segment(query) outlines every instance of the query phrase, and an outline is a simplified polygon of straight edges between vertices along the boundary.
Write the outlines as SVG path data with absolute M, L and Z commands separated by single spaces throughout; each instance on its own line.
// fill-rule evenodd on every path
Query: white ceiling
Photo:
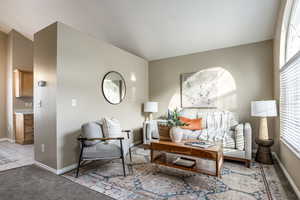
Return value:
M 31 38 L 35 32 L 56 21 L 60 21 L 81 31 L 86 32 L 96 37 L 144 58 L 151 60 L 187 54 L 214 49 L 261 41 L 273 38 L 278 9 L 280 0 L 0 0 L 0 30 L 9 31 L 8 27 L 12 28 Z

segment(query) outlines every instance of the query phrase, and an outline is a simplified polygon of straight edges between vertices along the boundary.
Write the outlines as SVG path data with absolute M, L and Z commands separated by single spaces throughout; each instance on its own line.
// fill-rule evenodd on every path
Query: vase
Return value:
M 170 137 L 173 143 L 174 142 L 181 142 L 181 141 L 183 137 L 183 133 L 180 127 L 172 127 L 170 130 Z

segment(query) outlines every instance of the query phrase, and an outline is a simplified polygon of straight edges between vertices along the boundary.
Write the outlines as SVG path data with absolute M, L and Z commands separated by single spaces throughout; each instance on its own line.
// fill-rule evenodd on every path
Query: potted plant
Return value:
M 170 137 L 173 142 L 180 142 L 182 140 L 183 134 L 182 129 L 179 127 L 186 126 L 189 124 L 181 122 L 179 117 L 179 113 L 178 109 L 173 110 L 175 111 L 169 111 L 168 114 L 168 118 L 167 123 L 170 128 Z

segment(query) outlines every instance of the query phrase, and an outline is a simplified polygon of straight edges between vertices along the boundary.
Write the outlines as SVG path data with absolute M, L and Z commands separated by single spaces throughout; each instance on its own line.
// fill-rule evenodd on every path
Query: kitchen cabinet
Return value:
M 16 124 L 15 137 L 16 143 L 21 144 L 33 144 L 34 140 L 34 127 L 33 114 L 23 113 L 16 113 L 15 116 L 15 126 Z
M 15 71 L 14 69 L 14 81 L 15 97 L 19 98 L 20 97 L 33 97 L 33 72 L 16 69 Z

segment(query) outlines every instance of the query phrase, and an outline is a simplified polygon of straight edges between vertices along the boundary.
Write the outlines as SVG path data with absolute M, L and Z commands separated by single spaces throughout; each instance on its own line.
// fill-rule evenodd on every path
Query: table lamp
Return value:
M 267 100 L 263 101 L 252 101 L 251 104 L 251 116 L 258 117 L 262 118 L 260 119 L 259 138 L 261 140 L 269 140 L 268 132 L 267 117 L 276 117 L 277 115 L 276 101 L 274 100 Z
M 149 113 L 149 115 L 148 120 L 152 120 L 152 113 L 158 112 L 158 102 L 147 102 L 145 103 L 144 104 L 144 111 L 145 113 Z

